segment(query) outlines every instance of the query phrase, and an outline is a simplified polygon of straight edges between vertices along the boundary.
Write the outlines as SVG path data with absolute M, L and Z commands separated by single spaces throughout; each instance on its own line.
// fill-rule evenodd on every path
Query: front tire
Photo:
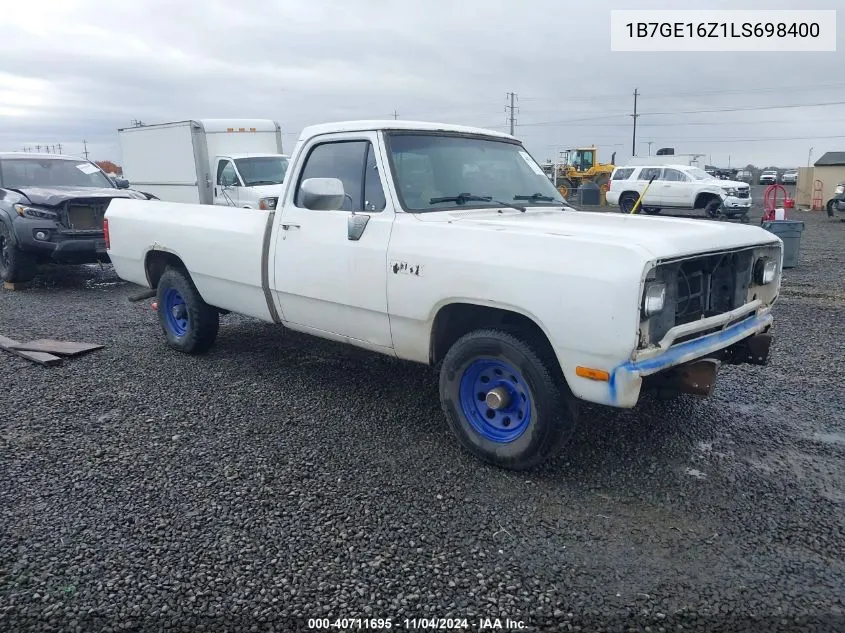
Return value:
M 33 254 L 24 251 L 15 244 L 11 234 L 11 228 L 4 222 L 0 221 L 0 277 L 4 282 L 13 283 L 27 283 L 35 277 L 37 270 L 37 261 Z
M 157 288 L 158 314 L 161 326 L 170 347 L 187 354 L 200 354 L 206 352 L 213 344 L 219 331 L 219 313 L 215 308 L 205 303 L 187 273 L 173 268 L 168 268 L 159 281 Z
M 649 207 L 644 207 L 643 209 L 644 213 L 648 214 L 649 215 L 656 215 L 660 214 L 662 210 L 661 208 Z
M 570 436 L 577 419 L 575 400 L 552 363 L 523 338 L 498 330 L 477 330 L 462 337 L 450 348 L 442 363 L 439 382 L 441 403 L 450 428 L 465 449 L 483 461 L 511 470 L 524 470 L 537 466 L 555 453 Z
M 557 188 L 560 194 L 566 199 L 574 192 L 576 188 L 573 182 L 566 178 L 562 178 L 557 180 Z
M 707 217 L 715 219 L 719 217 L 720 214 L 721 202 L 717 200 L 712 200 L 706 204 L 704 211 Z

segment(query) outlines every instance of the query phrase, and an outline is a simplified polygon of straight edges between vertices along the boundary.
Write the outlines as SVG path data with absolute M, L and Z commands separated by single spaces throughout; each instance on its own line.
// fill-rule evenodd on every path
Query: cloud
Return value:
M 279 120 L 289 146 L 304 125 L 348 118 L 391 118 L 438 120 L 507 130 L 505 93 L 518 93 L 517 133 L 541 161 L 563 148 L 595 143 L 606 161 L 614 150 L 621 161 L 631 153 L 633 90 L 638 88 L 638 154 L 663 146 L 713 155 L 713 162 L 803 164 L 810 144 L 819 152 L 845 147 L 845 139 L 828 138 L 845 118 L 845 106 L 705 113 L 665 114 L 719 108 L 812 103 L 836 100 L 845 85 L 840 73 L 845 53 L 761 54 L 697 53 L 610 53 L 610 8 L 637 8 L 637 3 L 620 1 L 593 6 L 555 1 L 438 0 L 416 3 L 383 0 L 278 2 L 256 0 L 171 3 L 161 0 L 107 5 L 89 0 L 33 0 L 4 7 L 0 84 L 0 149 L 13 150 L 38 143 L 61 143 L 70 151 L 81 152 L 83 138 L 97 157 L 119 159 L 116 129 L 138 118 L 148 123 L 207 117 L 259 117 Z M 802 8 L 798 1 L 771 0 L 767 8 Z M 698 8 L 737 8 L 737 2 L 718 0 Z M 649 8 L 675 8 L 677 2 L 649 2 Z M 825 0 L 820 8 L 837 8 L 838 0 Z

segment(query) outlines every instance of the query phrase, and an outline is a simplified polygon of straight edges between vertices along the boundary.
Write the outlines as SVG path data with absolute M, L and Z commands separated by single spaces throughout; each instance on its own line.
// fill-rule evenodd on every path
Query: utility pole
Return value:
M 731 155 L 729 155 L 728 158 L 728 168 L 730 168 L 731 164 Z
M 510 91 L 507 95 L 509 99 L 510 105 L 506 105 L 504 109 L 509 110 L 509 114 L 510 134 L 513 135 L 515 126 L 515 115 L 516 109 L 515 102 L 517 95 Z
M 638 89 L 635 88 L 634 95 L 634 108 L 632 116 L 633 118 L 633 128 L 632 151 L 632 155 L 636 157 L 636 125 L 638 116 L 637 111 L 637 107 Z
M 813 151 L 813 147 L 811 147 L 809 148 L 808 157 L 807 166 L 809 169 L 811 162 L 811 158 Z
M 393 115 L 394 120 L 397 120 L 398 118 L 398 114 L 396 110 L 394 110 Z
M 85 140 L 83 140 L 84 149 L 83 153 L 87 161 L 89 154 L 89 153 L 87 149 L 87 141 Z
M 651 145 L 654 143 L 652 142 L 647 142 L 648 148 L 648 155 L 651 156 Z
M 57 146 L 59 155 L 60 154 L 62 154 L 62 146 L 60 142 Z

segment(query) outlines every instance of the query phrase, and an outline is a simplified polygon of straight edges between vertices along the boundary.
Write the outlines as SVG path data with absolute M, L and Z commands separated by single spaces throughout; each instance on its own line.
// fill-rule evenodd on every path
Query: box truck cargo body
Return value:
M 664 155 L 636 156 L 628 160 L 625 166 L 647 166 L 670 165 L 685 165 L 697 167 L 701 169 L 705 168 L 704 154 L 666 154 Z
M 257 208 L 275 208 L 287 168 L 288 158 L 283 152 L 280 126 L 276 121 L 255 119 L 202 119 L 118 129 L 124 175 L 129 180 L 130 186 L 165 201 Z

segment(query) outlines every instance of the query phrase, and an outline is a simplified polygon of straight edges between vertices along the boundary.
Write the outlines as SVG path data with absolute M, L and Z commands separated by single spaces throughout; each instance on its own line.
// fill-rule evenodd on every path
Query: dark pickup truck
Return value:
M 87 160 L 54 154 L 0 153 L 0 278 L 6 282 L 28 282 L 35 276 L 38 264 L 47 262 L 77 264 L 109 261 L 105 246 L 103 226 L 104 213 L 112 198 L 148 199 L 149 195 L 127 189 L 127 181 L 119 181 L 119 186 L 95 164 Z

